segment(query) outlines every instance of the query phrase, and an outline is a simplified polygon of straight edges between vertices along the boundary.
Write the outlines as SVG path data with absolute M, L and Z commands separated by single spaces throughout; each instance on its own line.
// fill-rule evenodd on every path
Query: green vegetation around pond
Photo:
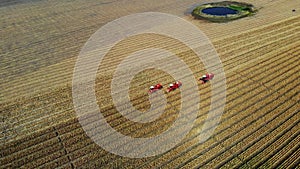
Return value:
M 238 11 L 250 11 L 251 9 L 249 7 L 241 6 L 229 5 L 228 8 Z
M 212 22 L 226 22 L 244 17 L 255 14 L 256 10 L 252 4 L 230 1 L 224 1 L 220 2 L 212 3 L 205 4 L 198 6 L 193 10 L 192 15 L 197 19 L 204 19 L 208 20 Z

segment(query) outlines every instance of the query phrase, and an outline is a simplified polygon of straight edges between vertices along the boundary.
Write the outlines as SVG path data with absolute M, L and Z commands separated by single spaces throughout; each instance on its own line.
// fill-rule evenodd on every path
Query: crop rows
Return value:
M 48 76 L 53 77 L 57 76 L 58 74 L 55 72 L 61 72 L 64 70 L 56 70 L 58 71 L 54 71 L 54 72 L 49 74 Z M 60 82 L 60 81 L 64 79 L 59 78 L 61 79 L 54 79 L 50 82 L 53 83 L 54 83 L 53 86 L 56 83 Z M 295 19 L 291 19 L 293 20 L 287 20 L 289 21 L 285 24 L 289 25 L 291 25 L 287 23 L 294 23 L 291 21 L 295 21 Z M 273 27 L 267 27 L 270 29 L 267 29 L 271 32 L 273 30 L 277 30 L 272 28 Z M 38 76 L 36 76 L 33 74 L 32 73 L 32 77 L 37 77 L 37 81 L 39 79 Z M 244 38 L 244 36 L 243 35 L 242 41 L 247 41 L 246 39 L 248 38 Z M 18 86 L 17 84 L 19 83 L 15 82 L 14 83 L 13 82 L 14 86 Z M 67 62 L 66 64 L 67 68 L 69 64 L 70 65 L 71 64 Z M 223 42 L 221 43 L 226 43 L 227 40 L 228 42 L 228 40 L 227 38 L 225 42 Z M 65 66 L 62 66 L 62 68 L 65 68 Z M 32 84 L 33 83 L 35 81 L 31 81 Z M 15 89 L 17 88 L 13 89 L 14 91 L 18 89 Z M 275 28 L 277 26 L 276 24 Z M 21 84 L 20 88 L 22 86 Z M 233 39 L 235 39 L 234 37 Z
M 248 121 L 246 119 L 243 120 Z M 203 162 L 201 159 L 199 162 L 202 161 Z M 231 126 L 234 127 L 236 126 Z M 193 163 L 196 164 L 198 163 Z M 238 128 L 238 127 L 237 126 L 237 128 Z M 234 131 L 234 133 L 235 133 L 235 132 Z M 223 133 L 222 132 L 222 134 L 223 134 Z M 222 137 L 221 136 L 221 138 L 222 138 Z M 194 149 L 194 148 L 193 147 L 193 149 Z
M 199 145 L 197 136 L 208 112 L 210 96 L 201 97 L 203 106 L 197 116 L 198 120 L 191 132 L 179 145 L 164 154 L 146 159 L 132 160 L 107 153 L 86 136 L 75 116 L 71 104 L 70 85 L 61 90 L 53 91 L 35 98 L 26 100 L 20 100 L 18 104 L 10 103 L 4 106 L 4 111 L 11 113 L 10 119 L 17 119 L 15 125 L 21 135 L 1 146 L 1 163 L 4 168 L 13 168 L 22 166 L 26 168 L 47 167 L 84 167 L 88 165 L 100 166 L 109 168 L 114 167 L 131 167 L 148 168 L 153 166 L 174 168 L 179 167 L 189 168 L 194 167 L 244 167 L 264 165 L 268 167 L 273 164 L 286 167 L 296 166 L 299 159 L 299 119 L 299 106 L 296 102 L 299 95 L 299 89 L 297 69 L 299 64 L 299 39 L 298 18 L 290 20 L 255 31 L 237 36 L 227 44 L 220 40 L 220 53 L 227 76 L 227 104 L 219 126 L 212 137 L 204 143 Z M 178 110 L 179 100 L 169 97 L 168 111 L 158 122 L 143 126 L 135 125 L 121 117 L 116 112 L 108 102 L 103 102 L 100 106 L 105 112 L 108 122 L 116 129 L 127 135 L 140 135 L 149 136 L 157 134 L 158 130 L 152 129 L 172 124 Z M 194 57 L 188 58 L 193 54 L 189 54 L 185 59 L 198 75 L 204 69 L 196 67 L 197 63 L 193 63 Z M 138 93 L 138 97 L 133 95 L 135 105 L 141 109 L 147 105 L 140 101 L 145 95 Z M 198 85 L 199 93 L 203 94 L 210 91 L 210 86 Z M 125 54 L 115 53 L 118 57 L 107 64 L 116 63 Z M 155 79 L 171 80 L 163 74 Z M 155 72 L 146 72 L 142 78 L 155 74 Z M 252 35 L 253 42 L 249 42 L 244 38 Z M 98 94 L 102 94 L 106 90 L 100 90 Z M 17 112 L 25 112 L 21 117 Z M 186 55 L 189 51 L 180 51 Z M 55 126 L 47 129 L 44 126 Z M 285 81 L 284 76 L 290 77 Z M 92 120 L 91 127 L 95 127 Z M 289 48 L 284 50 L 284 46 Z

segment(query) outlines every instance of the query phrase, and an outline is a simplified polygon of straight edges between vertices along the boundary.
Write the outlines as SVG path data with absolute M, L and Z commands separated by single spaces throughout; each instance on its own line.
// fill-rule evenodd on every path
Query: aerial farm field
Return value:
M 0 168 L 151 168 L 300 168 L 300 23 L 300 0 L 257 0 L 239 1 L 253 4 L 258 10 L 255 15 L 225 23 L 214 23 L 207 21 L 194 19 L 190 14 L 191 10 L 200 4 L 214 1 L 210 0 L 204 1 L 187 0 L 183 1 L 165 0 L 121 0 L 117 1 L 101 0 L 50 0 L 15 0 L 11 1 L 0 1 L 0 78 Z M 196 83 L 200 100 L 198 111 L 192 128 L 180 143 L 164 153 L 144 158 L 131 158 L 113 154 L 94 142 L 87 134 L 80 123 L 74 107 L 72 88 L 73 74 L 77 58 L 83 46 L 96 31 L 106 24 L 124 16 L 144 12 L 158 12 L 171 14 L 184 19 L 194 25 L 206 34 L 216 50 L 222 63 L 226 77 L 226 104 L 218 126 L 206 142 L 199 142 L 199 133 L 207 119 L 213 93 L 211 83 Z M 149 138 L 160 134 L 169 129 L 179 116 L 182 97 L 179 90 L 164 94 L 167 102 L 164 113 L 153 121 L 146 123 L 138 123 L 124 117 L 117 110 L 111 95 L 113 75 L 118 65 L 129 55 L 137 51 L 149 48 L 158 48 L 168 50 L 186 63 L 196 79 L 207 72 L 205 66 L 192 50 L 177 40 L 166 36 L 148 33 L 129 37 L 117 43 L 104 57 L 96 75 L 95 86 L 95 96 L 100 110 L 109 125 L 119 133 L 134 138 Z M 151 85 L 162 83 L 164 92 L 167 85 L 177 79 L 159 69 L 147 69 L 137 73 L 130 83 L 129 98 L 134 108 L 146 113 L 151 105 L 149 99 L 148 89 Z M 96 129 L 103 133 L 103 140 L 107 134 L 92 117 L 90 123 L 89 130 Z M 216 73 L 216 79 L 213 79 L 217 87 L 221 82 Z M 126 64 L 134 66 L 137 61 L 131 60 Z M 166 66 L 174 65 L 171 58 Z M 123 72 L 124 77 L 131 72 Z M 108 144 L 119 140 L 109 140 Z M 184 71 L 179 66 L 177 71 Z M 179 128 L 177 132 L 182 132 Z

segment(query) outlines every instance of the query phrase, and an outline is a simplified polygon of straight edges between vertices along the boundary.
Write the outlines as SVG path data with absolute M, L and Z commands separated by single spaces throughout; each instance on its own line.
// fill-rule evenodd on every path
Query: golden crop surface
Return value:
M 195 19 L 186 13 L 200 1 L 189 0 L 176 2 L 171 0 L 133 1 L 126 0 L 116 1 L 86 1 L 80 0 L 72 1 L 62 0 L 44 1 L 0 1 L 0 36 L 1 40 L 0 57 L 0 91 L 0 168 L 188 168 L 299 168 L 300 160 L 300 73 L 300 2 L 293 0 L 278 0 L 274 1 L 254 0 L 247 1 L 260 9 L 256 15 L 231 22 L 218 24 Z M 203 143 L 199 143 L 198 137 L 210 107 L 211 95 L 211 87 L 209 83 L 203 85 L 198 82 L 200 109 L 192 129 L 182 141 L 169 151 L 153 157 L 134 159 L 118 156 L 105 151 L 87 136 L 77 119 L 72 100 L 72 77 L 75 63 L 81 49 L 90 36 L 102 26 L 109 22 L 126 15 L 147 11 L 168 13 L 179 16 L 195 25 L 208 36 L 220 56 L 226 75 L 226 103 L 224 112 L 217 128 L 209 139 Z M 130 121 L 121 115 L 114 106 L 110 93 L 112 78 L 118 64 L 131 53 L 148 48 L 160 48 L 168 50 L 185 62 L 192 71 L 196 79 L 207 72 L 197 55 L 186 46 L 172 38 L 154 34 L 144 34 L 126 38 L 116 44 L 104 58 L 102 66 L 98 69 L 95 87 L 97 102 L 108 123 L 118 132 L 131 137 L 150 137 L 160 134 L 168 129 L 178 117 L 181 99 L 179 90 L 169 93 L 164 93 L 167 99 L 167 105 L 163 114 L 157 120 L 144 124 Z M 135 108 L 145 113 L 150 107 L 148 87 L 162 82 L 165 91 L 168 84 L 176 80 L 165 72 L 154 69 L 146 69 L 135 76 L 130 83 L 129 94 L 130 101 Z

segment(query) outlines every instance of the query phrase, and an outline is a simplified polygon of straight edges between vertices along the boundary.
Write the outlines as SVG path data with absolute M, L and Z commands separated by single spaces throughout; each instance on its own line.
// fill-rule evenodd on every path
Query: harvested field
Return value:
M 189 15 L 183 15 L 187 10 L 200 2 L 191 0 L 175 3 L 171 0 L 157 1 L 85 1 L 81 0 L 71 1 L 60 1 L 0 1 L 1 66 L 0 71 L 1 82 L 0 105 L 0 168 L 274 168 L 299 168 L 300 162 L 300 98 L 300 12 L 300 3 L 293 0 L 279 0 L 273 1 L 251 0 L 248 2 L 260 9 L 256 15 L 227 23 L 218 24 L 194 19 Z M 115 155 L 105 150 L 94 142 L 86 133 L 79 122 L 74 108 L 72 94 L 72 79 L 75 63 L 81 49 L 90 36 L 102 26 L 125 15 L 148 11 L 168 13 L 179 16 L 195 25 L 208 36 L 220 56 L 226 76 L 226 105 L 218 126 L 211 137 L 203 143 L 199 143 L 199 134 L 208 115 L 213 93 L 210 83 L 203 85 L 198 82 L 200 109 L 192 129 L 179 144 L 162 154 L 144 158 L 131 158 Z M 206 72 L 204 66 L 195 53 L 182 43 L 172 38 L 154 34 L 144 34 L 131 37 L 117 43 L 103 60 L 103 64 L 99 67 L 95 86 L 97 102 L 103 115 L 112 128 L 125 135 L 137 138 L 149 138 L 160 134 L 170 128 L 179 115 L 182 98 L 179 89 L 166 95 L 167 105 L 164 113 L 155 120 L 148 123 L 133 122 L 120 114 L 114 105 L 110 92 L 112 78 L 115 70 L 124 58 L 135 51 L 151 48 L 163 48 L 173 53 L 186 63 L 197 79 Z M 146 113 L 150 106 L 147 90 L 150 85 L 161 83 L 165 86 L 176 80 L 167 73 L 160 70 L 148 69 L 137 74 L 130 83 L 129 98 L 134 108 Z M 96 129 L 107 134 L 92 117 L 88 130 Z M 119 140 L 105 140 L 110 144 Z M 221 81 L 215 80 L 216 86 L 220 85 Z M 134 60 L 126 64 L 134 65 Z M 122 72 L 124 77 L 129 72 Z M 103 134 L 101 139 L 108 136 Z

